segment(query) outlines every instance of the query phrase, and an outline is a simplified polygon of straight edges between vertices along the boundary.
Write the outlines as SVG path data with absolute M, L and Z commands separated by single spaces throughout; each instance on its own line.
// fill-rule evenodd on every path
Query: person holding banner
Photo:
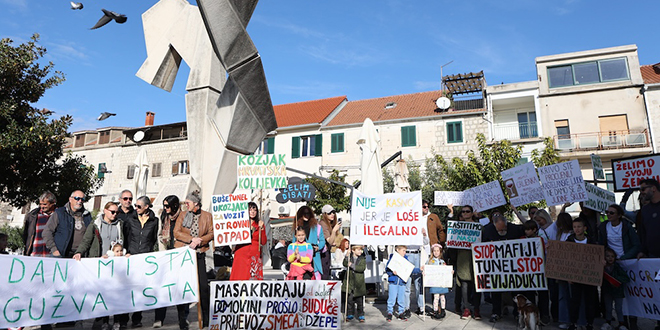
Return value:
M 432 246 L 436 244 L 444 245 L 446 241 L 446 232 L 439 217 L 435 214 L 430 212 L 429 207 L 429 201 L 422 201 L 422 218 L 426 220 L 429 240 L 429 245 Z
M 598 243 L 616 252 L 617 259 L 623 260 L 635 258 L 640 250 L 641 242 L 635 230 L 630 222 L 626 221 L 622 221 L 624 210 L 619 205 L 613 204 L 608 207 L 606 212 L 608 219 L 599 226 Z
M 446 305 L 445 295 L 449 292 L 448 288 L 442 287 L 430 287 L 429 291 L 433 296 L 433 310 L 432 317 L 436 319 L 441 319 L 447 316 L 445 311 Z M 427 263 L 429 265 L 445 265 L 445 262 L 443 258 L 443 246 L 437 243 L 432 245 L 431 249 L 432 253 L 431 257 Z
M 318 222 L 314 215 L 314 213 L 310 207 L 306 206 L 302 206 L 297 212 L 295 220 L 293 223 L 293 229 L 295 233 L 296 228 L 301 227 L 305 230 L 306 236 L 306 242 L 311 244 L 314 250 L 313 264 L 315 276 L 313 279 L 320 280 L 323 273 L 323 269 L 321 261 L 321 253 L 326 247 L 326 242 L 322 227 Z
M 29 256 L 34 256 L 47 257 L 49 253 L 42 235 L 44 229 L 50 217 L 56 209 L 56 197 L 51 191 L 45 191 L 39 198 L 39 207 L 32 210 L 25 216 L 23 229 L 24 255 Z
M 259 211 L 256 203 L 252 202 L 248 202 L 248 211 L 251 233 L 251 243 L 237 245 L 235 248 L 230 280 L 263 280 L 263 265 L 261 257 L 261 247 L 267 243 L 267 238 L 264 226 L 264 222 L 259 218 Z
M 580 306 L 584 304 L 587 323 L 586 330 L 593 330 L 593 323 L 595 316 L 598 297 L 597 287 L 590 285 L 578 283 L 570 283 L 571 298 L 570 303 L 570 319 L 571 323 L 568 329 L 571 330 L 576 330 L 576 324 L 579 318 Z M 573 222 L 573 229 L 574 233 L 566 241 L 582 244 L 596 244 L 596 242 L 590 237 L 586 235 L 587 224 L 584 218 L 578 217 Z
M 199 192 L 195 191 L 187 196 L 185 202 L 188 211 L 178 216 L 174 230 L 174 236 L 176 240 L 173 247 L 177 248 L 187 246 L 196 251 L 199 292 L 199 299 L 198 308 L 201 308 L 202 314 L 202 321 L 203 327 L 208 327 L 209 321 L 210 293 L 206 270 L 206 251 L 210 249 L 210 244 L 213 239 L 213 219 L 211 213 L 202 210 L 201 200 L 199 196 Z

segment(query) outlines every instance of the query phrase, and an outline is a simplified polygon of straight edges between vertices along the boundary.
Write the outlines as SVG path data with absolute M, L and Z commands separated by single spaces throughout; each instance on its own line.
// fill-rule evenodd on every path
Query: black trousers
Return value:
M 579 312 L 582 301 L 584 301 L 587 324 L 593 324 L 595 316 L 598 301 L 597 296 L 597 287 L 578 283 L 574 283 L 570 285 L 571 294 L 570 307 L 570 319 L 571 323 L 575 324 L 579 317 Z
M 321 276 L 322 281 L 323 280 L 330 280 L 331 278 L 331 270 L 330 272 L 331 264 L 331 255 L 329 247 L 325 252 L 320 252 L 321 254 L 321 261 L 323 273 Z
M 198 280 L 198 284 L 200 293 L 200 303 L 196 306 L 202 309 L 203 325 L 204 327 L 208 327 L 209 321 L 210 290 L 209 285 L 207 278 L 206 267 L 206 253 L 197 253 Z
M 178 321 L 180 329 L 186 329 L 188 326 L 187 321 L 189 314 L 189 303 L 185 303 L 175 306 L 177 307 Z M 167 307 L 162 307 L 164 308 L 159 308 L 155 310 L 155 320 L 163 322 L 166 316 Z
M 352 315 L 356 317 L 364 316 L 364 300 L 363 296 L 355 297 L 354 298 L 353 293 L 349 293 L 348 296 L 347 315 Z M 346 306 L 346 293 L 342 291 L 342 306 Z

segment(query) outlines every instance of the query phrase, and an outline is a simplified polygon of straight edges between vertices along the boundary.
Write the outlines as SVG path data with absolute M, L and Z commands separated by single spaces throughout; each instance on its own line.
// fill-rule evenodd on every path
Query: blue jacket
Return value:
M 73 237 L 75 219 L 72 215 L 68 213 L 65 204 L 65 206 L 56 209 L 55 211 L 58 221 L 57 227 L 53 234 L 53 240 L 57 249 L 63 257 L 66 257 L 69 252 L 67 249 Z M 89 226 L 92 221 L 91 213 L 85 211 L 83 214 L 83 221 L 85 226 Z
M 387 267 L 392 257 L 392 254 L 390 254 L 388 260 L 388 262 L 386 268 L 386 272 L 388 275 L 388 283 L 391 283 L 395 285 L 404 285 L 408 282 L 404 282 L 399 276 L 393 274 L 392 270 L 391 270 Z M 417 274 L 421 273 L 421 269 L 416 267 L 412 270 L 412 274 Z M 405 259 L 408 260 L 408 256 L 404 256 Z

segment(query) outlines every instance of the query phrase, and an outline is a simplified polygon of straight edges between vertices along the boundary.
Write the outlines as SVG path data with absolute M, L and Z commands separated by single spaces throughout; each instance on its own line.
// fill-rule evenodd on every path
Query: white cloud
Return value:
M 58 43 L 50 42 L 46 43 L 46 47 L 49 55 L 53 58 L 60 59 L 65 59 L 71 61 L 82 61 L 83 65 L 88 59 L 88 55 L 86 53 L 86 49 L 82 46 L 70 41 L 64 41 Z
M 14 8 L 22 11 L 24 10 L 28 10 L 28 1 L 26 0 L 0 0 L 0 3 L 10 6 Z

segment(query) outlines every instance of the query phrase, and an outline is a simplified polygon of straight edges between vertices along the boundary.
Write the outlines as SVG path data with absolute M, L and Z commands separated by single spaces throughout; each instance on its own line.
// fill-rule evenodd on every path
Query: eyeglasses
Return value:
M 606 211 L 606 214 L 610 215 L 614 215 L 618 213 L 614 211 Z
M 131 201 L 134 199 L 131 197 L 123 197 L 122 199 L 125 201 Z
M 472 213 L 472 211 L 468 210 L 462 210 L 462 213 Z
M 107 211 L 111 213 L 113 215 L 114 215 L 119 211 L 115 210 L 111 210 L 107 209 Z
M 169 208 L 171 207 L 167 204 L 163 204 L 163 208 Z
M 332 211 L 327 214 L 336 214 L 336 211 L 332 210 L 334 211 Z
M 135 204 L 135 207 L 138 209 L 142 209 L 143 206 L 139 205 L 140 204 Z
M 427 209 L 430 207 L 427 205 L 422 206 L 423 209 Z
M 77 201 L 81 201 L 84 200 L 84 197 L 72 196 L 71 198 Z

